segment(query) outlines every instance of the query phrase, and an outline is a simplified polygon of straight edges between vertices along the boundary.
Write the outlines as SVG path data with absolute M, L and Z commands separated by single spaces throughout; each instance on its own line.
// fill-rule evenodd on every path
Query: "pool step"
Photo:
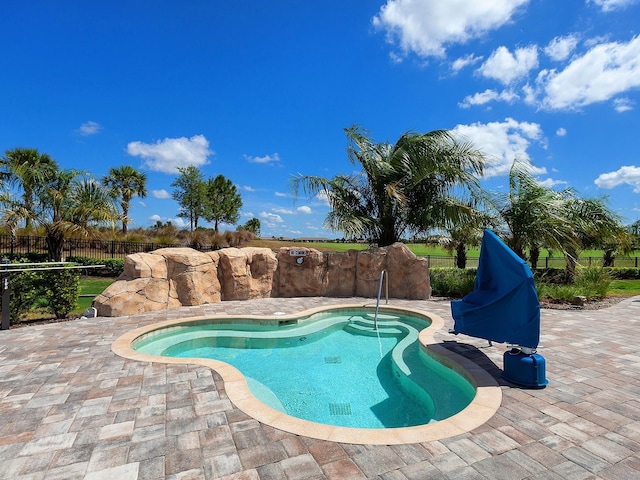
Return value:
M 363 335 L 378 335 L 376 334 L 391 336 L 406 333 L 406 329 L 401 328 L 396 325 L 386 325 L 384 321 L 378 321 L 378 331 L 376 332 L 373 319 L 359 317 L 357 320 L 354 319 L 350 321 L 348 325 L 345 325 L 344 330 Z

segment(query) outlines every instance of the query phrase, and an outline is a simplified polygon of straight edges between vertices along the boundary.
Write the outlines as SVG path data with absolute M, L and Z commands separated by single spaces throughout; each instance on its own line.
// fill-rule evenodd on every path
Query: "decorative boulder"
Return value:
M 266 248 L 227 248 L 214 252 L 204 253 L 188 248 L 164 248 L 148 253 L 140 253 L 127 256 L 123 273 L 120 278 L 95 299 L 93 304 L 99 316 L 123 316 L 150 311 L 230 300 L 243 300 L 255 298 L 309 296 L 356 296 L 377 298 L 381 273 L 385 269 L 390 298 L 428 299 L 431 293 L 427 260 L 416 257 L 402 242 L 387 247 L 373 250 L 323 253 L 313 249 L 297 247 L 281 247 L 277 254 Z

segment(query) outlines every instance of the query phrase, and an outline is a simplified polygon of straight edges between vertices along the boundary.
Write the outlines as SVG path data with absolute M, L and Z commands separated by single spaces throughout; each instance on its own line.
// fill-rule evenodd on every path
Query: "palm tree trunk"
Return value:
M 458 242 L 456 249 L 456 264 L 457 268 L 464 269 L 466 268 L 467 259 L 466 246 L 464 242 Z

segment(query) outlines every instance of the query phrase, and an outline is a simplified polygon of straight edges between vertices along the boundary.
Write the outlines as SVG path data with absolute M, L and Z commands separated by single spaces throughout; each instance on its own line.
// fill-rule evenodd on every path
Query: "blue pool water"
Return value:
M 476 391 L 463 377 L 440 364 L 422 351 L 417 340 L 418 332 L 430 324 L 425 319 L 403 315 L 380 314 L 377 332 L 373 327 L 372 312 L 364 309 L 359 311 L 338 310 L 314 315 L 299 322 L 284 322 L 273 325 L 258 325 L 247 323 L 220 324 L 200 322 L 153 332 L 135 341 L 132 348 L 144 353 L 183 358 L 211 358 L 231 364 L 243 373 L 253 394 L 264 403 L 287 414 L 310 421 L 340 426 L 364 428 L 388 428 L 420 425 L 447 418 L 469 405 Z

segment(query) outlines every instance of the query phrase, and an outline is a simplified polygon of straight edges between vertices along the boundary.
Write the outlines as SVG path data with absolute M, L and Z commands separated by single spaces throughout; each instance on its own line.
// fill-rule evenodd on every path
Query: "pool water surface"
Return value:
M 146 354 L 177 358 L 204 358 L 225 362 L 237 368 L 245 377 L 251 393 L 270 408 L 301 419 L 334 426 L 362 428 L 393 428 L 423 425 L 443 420 L 457 414 L 470 404 L 476 393 L 474 386 L 459 373 L 443 365 L 426 353 L 418 340 L 421 331 L 431 325 L 428 317 L 415 316 L 393 311 L 379 314 L 375 323 L 372 309 L 332 309 L 294 320 L 289 319 L 262 324 L 240 318 L 224 324 L 219 320 L 200 321 L 153 331 L 136 339 L 132 345 L 135 350 Z

